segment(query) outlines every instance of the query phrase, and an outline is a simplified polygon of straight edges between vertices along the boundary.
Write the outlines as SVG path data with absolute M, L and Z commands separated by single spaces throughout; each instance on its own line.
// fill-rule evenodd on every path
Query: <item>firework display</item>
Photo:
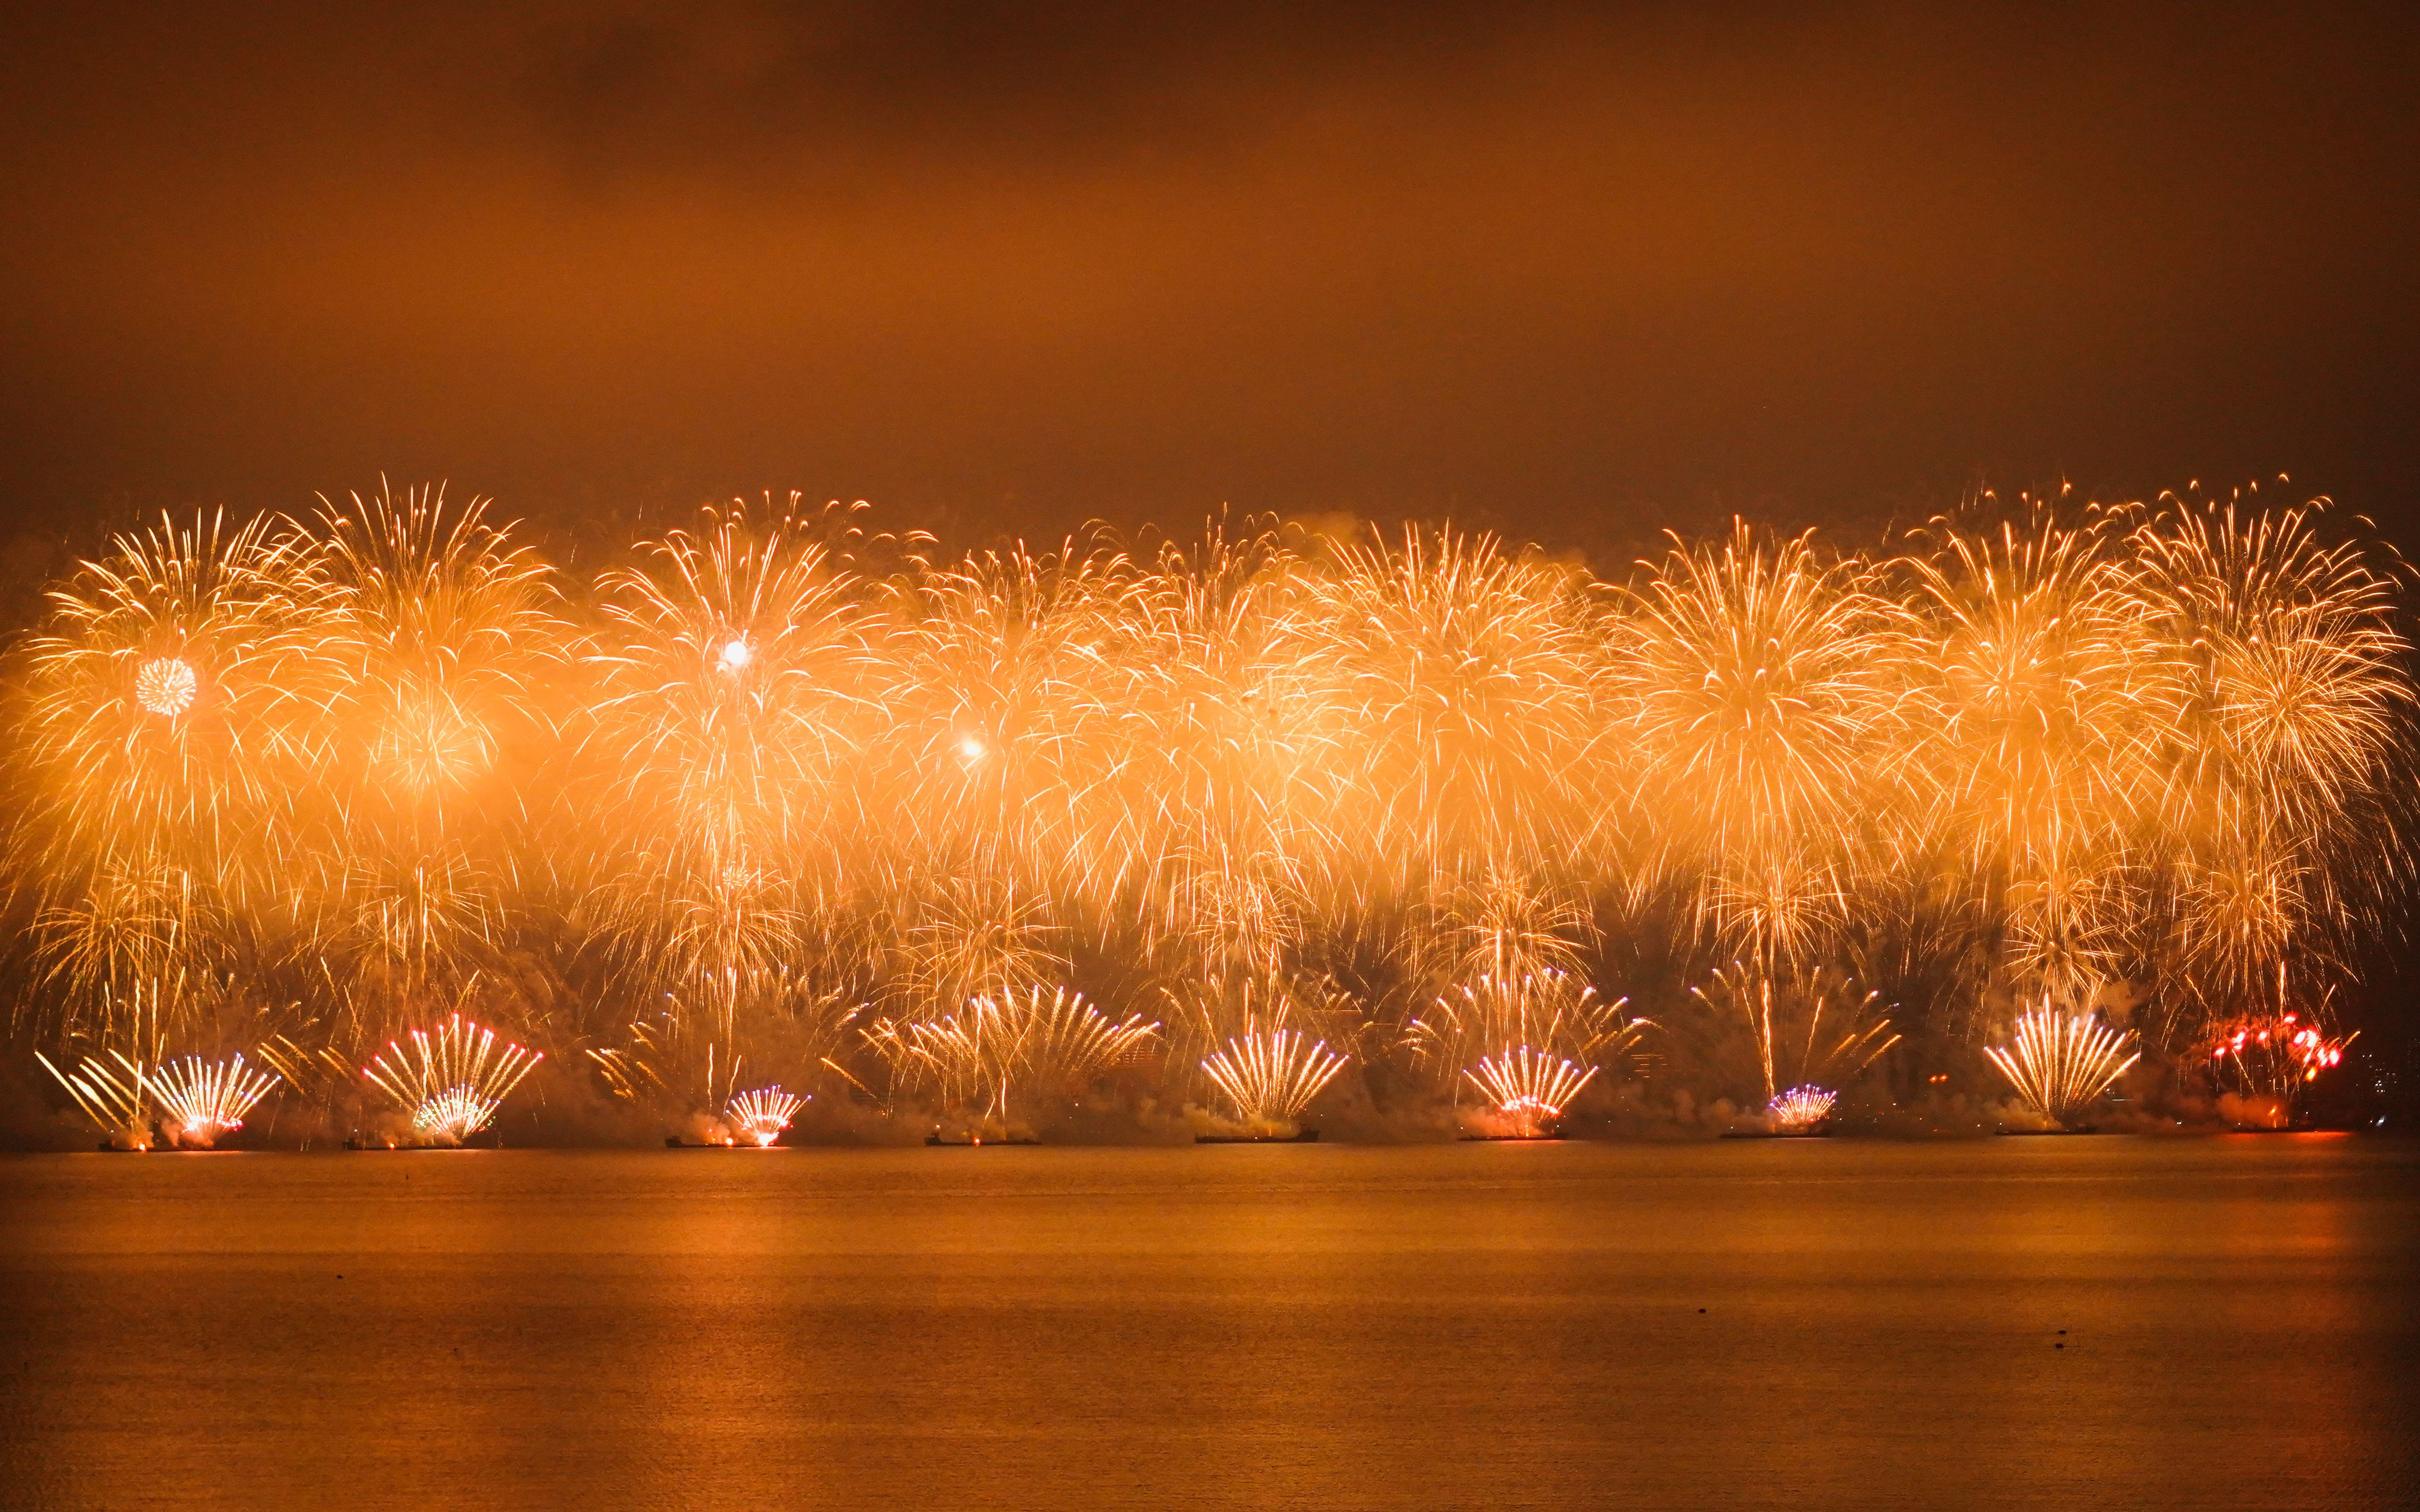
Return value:
M 2290 997 L 2287 967 L 2278 965 L 2274 1004 L 2240 1019 L 2216 1025 L 2211 1032 L 2208 1068 L 2221 1094 L 2221 1112 L 2240 1125 L 2275 1129 L 2290 1126 L 2310 1086 L 2325 1072 L 2342 1065 L 2345 1050 L 2359 1034 L 2338 1036 L 2333 1028 L 2329 996 L 2297 1007 Z
M 1838 1097 L 1834 1092 L 1810 1086 L 1798 1086 L 1777 1095 L 1767 1104 L 1767 1117 L 1776 1132 L 1792 1134 L 1805 1134 L 1813 1130 L 1829 1116 Z
M 240 1053 L 215 1063 L 194 1056 L 162 1065 L 147 1079 L 160 1105 L 163 1134 L 172 1143 L 208 1149 L 220 1137 L 241 1127 L 244 1118 L 280 1080 L 275 1073 L 247 1067 Z
M 1850 1082 L 1899 1041 L 1881 1008 L 1880 995 L 1831 972 L 1780 980 L 1736 963 L 1713 973 L 1707 983 L 1691 989 L 1690 1014 L 1673 1017 L 1674 1037 L 1709 1058 L 1728 1057 L 1730 1065 L 1701 1067 L 1754 1103 L 1768 1105 L 1793 1086 Z
M 150 1073 L 144 1065 L 114 1051 L 105 1058 L 89 1058 L 65 1072 L 38 1051 L 39 1063 L 67 1090 L 74 1103 L 102 1134 L 104 1149 L 148 1150 L 153 1145 L 153 1098 Z
M 1134 1016 L 1115 1021 L 1063 987 L 1047 992 L 1038 984 L 1021 993 L 1012 990 L 980 995 L 956 1011 L 930 1019 L 880 1021 L 867 1030 L 864 1038 L 907 1088 L 930 1086 L 939 1092 L 945 1106 L 971 1114 L 978 1132 L 1018 1131 L 1023 1102 L 1043 1102 L 1078 1091 L 1156 1037 L 1160 1026 Z M 1024 1088 L 1018 1111 L 1012 1111 L 1012 1088 Z
M 419 1138 L 460 1141 L 538 1060 L 458 1017 L 469 1008 L 681 1134 L 698 1119 L 752 1138 L 736 1079 L 821 1091 L 813 1113 L 1007 1134 L 1086 1108 L 1218 1099 L 1238 1121 L 1283 1125 L 1341 1078 L 1380 1117 L 1482 1098 L 1494 1116 L 1536 1122 L 1720 1104 L 1709 1127 L 1888 1082 L 1901 1044 L 1977 1044 L 2024 1003 L 2077 1005 L 2026 1016 L 1993 1059 L 2043 1118 L 2070 1117 L 2139 1052 L 2196 1062 L 2236 1094 L 2288 1100 L 2350 1041 L 2272 990 L 2288 960 L 2322 1003 L 2352 978 L 2400 866 L 2412 696 L 2392 575 L 2325 504 L 1991 499 L 1859 551 L 1738 525 L 1607 579 L 1481 534 L 1218 525 L 1191 544 L 1091 536 L 953 554 L 926 534 L 873 531 L 863 506 L 734 503 L 572 579 L 476 504 L 384 491 L 297 518 L 162 520 L 77 567 L 8 668 L 8 896 L 20 902 L 17 1026 L 97 1123 L 225 1129 L 273 1088 L 341 1120 L 347 1087 L 393 1099 Z M 237 1046 L 267 1066 L 223 1088 L 184 1068 Z M 2123 1045 L 2092 1014 L 2123 1010 L 2141 1041 Z
M 415 1028 L 410 1032 L 411 1051 L 393 1041 L 365 1068 L 365 1077 L 403 1109 L 415 1141 L 455 1147 L 492 1122 L 506 1095 L 539 1063 L 542 1055 L 507 1042 L 499 1049 L 495 1033 L 456 1014 L 433 1032 Z
M 2055 1125 L 2066 1126 L 2111 1087 L 2140 1056 L 2139 1050 L 2128 1053 L 2133 1035 L 2115 1030 L 2089 1014 L 2061 1012 L 2048 1003 L 2018 1019 L 2012 1045 L 1986 1047 L 1986 1053 L 2028 1106 Z
M 791 1124 L 807 1099 L 784 1091 L 780 1086 L 749 1089 L 734 1095 L 726 1105 L 723 1119 L 735 1140 L 759 1148 L 769 1148 Z
M 1300 1032 L 1282 1028 L 1245 1034 L 1202 1062 L 1204 1072 L 1227 1102 L 1233 1119 L 1248 1126 L 1290 1127 L 1316 1095 L 1346 1066 L 1348 1057 L 1327 1050 L 1325 1041 L 1309 1040 Z
M 1522 1044 L 1502 1055 L 1487 1057 L 1464 1072 L 1464 1078 L 1486 1099 L 1486 1111 L 1494 1122 L 1527 1136 L 1550 1133 L 1576 1095 L 1598 1074 L 1599 1067 L 1587 1068 Z

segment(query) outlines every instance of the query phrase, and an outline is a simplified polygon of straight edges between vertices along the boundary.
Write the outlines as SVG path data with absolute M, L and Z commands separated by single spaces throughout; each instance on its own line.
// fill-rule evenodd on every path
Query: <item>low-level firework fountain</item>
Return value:
M 2062 1014 L 2047 1004 L 2020 1017 L 2011 1047 L 1986 1047 L 1986 1053 L 2029 1107 L 2055 1125 L 2065 1129 L 2139 1057 L 2139 1051 L 2127 1053 L 2134 1036 L 2113 1029 L 2089 1013 Z
M 1160 1026 L 1137 1015 L 1113 1020 L 1067 989 L 1035 987 L 979 995 L 959 1012 L 903 1024 L 882 1019 L 863 1032 L 868 1044 L 890 1064 L 897 1089 L 928 1092 L 954 1116 L 971 1123 L 963 1134 L 942 1137 L 940 1144 L 1031 1142 L 1023 1112 L 1011 1113 L 1012 1088 L 1035 1103 L 1078 1088 L 1156 1039 Z
M 1489 1100 L 1484 1131 L 1474 1137 L 1512 1138 L 1542 1138 L 1557 1136 L 1559 1120 L 1575 1097 L 1597 1075 L 1597 1067 L 1582 1068 L 1573 1062 L 1523 1045 L 1485 1057 L 1463 1075 Z
M 1803 1134 L 1810 1133 L 1828 1117 L 1836 1102 L 1837 1093 L 1808 1085 L 1792 1088 L 1772 1098 L 1767 1109 L 1768 1119 L 1776 1132 L 1784 1134 Z
M 506 1042 L 500 1049 L 494 1033 L 457 1014 L 434 1031 L 411 1030 L 410 1053 L 395 1041 L 364 1070 L 366 1078 L 395 1101 L 409 1118 L 411 1140 L 423 1145 L 458 1146 L 489 1126 L 512 1088 L 543 1058 L 541 1054 Z
M 770 1148 L 804 1105 L 806 1098 L 786 1092 L 779 1085 L 736 1092 L 725 1107 L 723 1121 L 734 1142 L 758 1148 Z
M 194 1056 L 163 1064 L 151 1074 L 150 1084 L 162 1109 L 162 1134 L 172 1146 L 209 1149 L 223 1135 L 241 1128 L 244 1117 L 278 1084 L 277 1074 L 246 1066 L 241 1054 L 224 1060 L 208 1062 Z
M 1324 1041 L 1313 1041 L 1298 1031 L 1280 1028 L 1260 1032 L 1250 1029 L 1202 1061 L 1203 1070 L 1227 1102 L 1232 1118 L 1249 1131 L 1244 1137 L 1285 1137 L 1296 1134 L 1299 1115 L 1345 1065 L 1349 1057 L 1328 1050 Z M 1201 1136 L 1215 1142 L 1224 1136 Z
M 85 1057 L 70 1071 L 63 1072 L 45 1056 L 37 1051 L 37 1059 L 65 1088 L 77 1106 L 101 1130 L 102 1149 L 147 1150 L 152 1148 L 153 1133 L 150 1107 L 151 1071 L 114 1050 L 108 1054 L 115 1066 L 96 1057 Z
M 2304 1089 L 2323 1072 L 2341 1064 L 2345 1050 L 2358 1035 L 2335 1039 L 2321 1026 L 2288 1011 L 2222 1026 L 2210 1056 L 2211 1071 L 2221 1090 L 2221 1107 L 2233 1122 L 2256 1128 L 2285 1128 L 2291 1124 Z

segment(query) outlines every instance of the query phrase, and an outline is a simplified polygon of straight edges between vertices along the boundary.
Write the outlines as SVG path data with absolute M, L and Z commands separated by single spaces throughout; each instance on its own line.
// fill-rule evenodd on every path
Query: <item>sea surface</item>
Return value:
M 2413 1507 L 2420 1493 L 2420 1146 L 2382 1138 L 2282 1136 L 1340 1147 L 11 1156 L 0 1164 L 0 1504 L 49 1507 Z

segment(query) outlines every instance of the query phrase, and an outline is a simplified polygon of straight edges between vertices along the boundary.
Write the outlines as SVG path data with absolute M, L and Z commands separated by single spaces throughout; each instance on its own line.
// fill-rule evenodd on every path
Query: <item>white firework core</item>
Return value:
M 137 672 L 135 694 L 138 704 L 151 713 L 171 717 L 185 712 L 194 702 L 198 689 L 198 677 L 194 668 L 180 657 L 152 657 L 142 664 Z

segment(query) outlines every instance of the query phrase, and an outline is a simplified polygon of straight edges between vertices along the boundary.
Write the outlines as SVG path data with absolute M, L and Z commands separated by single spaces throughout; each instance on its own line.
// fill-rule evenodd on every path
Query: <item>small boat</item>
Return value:
M 966 1148 L 1004 1145 L 1011 1146 L 1036 1146 L 1042 1142 L 1035 1136 L 1010 1136 L 989 1139 L 975 1135 L 946 1137 L 938 1133 L 926 1134 L 924 1142 L 927 1147 L 957 1147 Z
M 1458 1136 L 1459 1142 L 1551 1142 L 1563 1140 L 1565 1136 L 1561 1130 L 1554 1129 L 1536 1133 L 1492 1134 L 1463 1132 Z
M 99 1152 L 133 1153 L 141 1153 L 149 1152 L 150 1146 L 123 1146 L 107 1139 L 103 1139 L 98 1142 Z
M 1293 1134 L 1196 1134 L 1194 1142 L 1198 1145 L 1297 1143 L 1316 1143 L 1320 1138 L 1319 1131 L 1314 1128 L 1305 1128 Z

